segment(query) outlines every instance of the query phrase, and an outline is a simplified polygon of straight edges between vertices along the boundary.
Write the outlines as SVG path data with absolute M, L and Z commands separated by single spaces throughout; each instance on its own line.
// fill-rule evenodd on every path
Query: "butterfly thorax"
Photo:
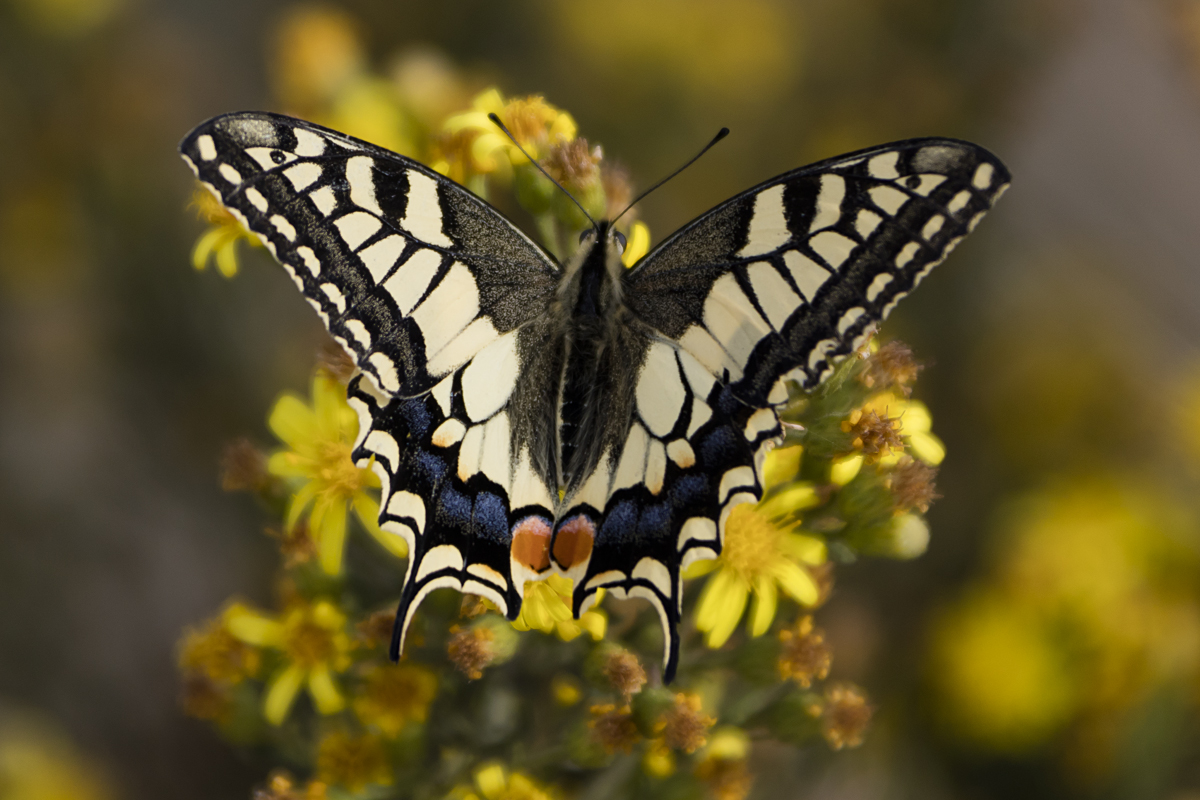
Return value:
M 578 250 L 568 262 L 558 289 L 558 304 L 565 318 L 564 364 L 559 397 L 559 421 L 560 485 L 569 487 L 574 477 L 590 472 L 604 451 L 604 426 L 596 423 L 607 418 L 619 396 L 614 396 L 607 380 L 611 372 L 606 366 L 614 358 L 621 357 L 617 351 L 628 314 L 621 301 L 621 279 L 624 269 L 617 244 L 607 222 L 601 222 L 593 233 L 587 234 Z

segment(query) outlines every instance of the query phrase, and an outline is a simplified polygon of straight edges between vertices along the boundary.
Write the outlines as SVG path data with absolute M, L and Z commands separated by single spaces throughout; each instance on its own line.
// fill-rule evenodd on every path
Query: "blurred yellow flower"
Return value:
M 209 679 L 216 682 L 233 685 L 256 675 L 261 665 L 261 655 L 255 647 L 239 639 L 230 631 L 228 623 L 230 616 L 240 613 L 234 610 L 237 606 L 231 605 L 218 618 L 211 620 L 201 629 L 187 629 L 180 645 L 179 664 L 184 671 L 202 673 Z
M 607 615 L 595 606 L 583 613 L 578 621 L 572 617 L 571 604 L 573 585 L 570 579 L 559 575 L 551 575 L 545 581 L 527 582 L 519 617 L 511 623 L 519 631 L 537 630 L 549 634 L 554 634 L 564 641 L 571 641 L 585 631 L 595 640 L 603 639 L 607 625 Z M 597 595 L 597 604 L 603 599 L 602 589 Z
M 701 752 L 701 757 L 695 768 L 695 774 L 708 785 L 710 791 L 717 800 L 744 800 L 752 787 L 753 778 L 746 764 L 750 749 L 749 737 L 742 729 L 732 726 L 724 726 L 713 731 L 708 743 Z
M 110 800 L 114 795 L 103 773 L 77 750 L 57 729 L 40 719 L 16 714 L 7 709 L 0 717 L 0 796 L 6 800 Z
M 471 175 L 486 175 L 502 169 L 528 163 L 525 157 L 489 118 L 489 114 L 496 113 L 523 148 L 535 159 L 543 158 L 551 145 L 572 140 L 576 135 L 576 124 L 570 115 L 545 102 L 541 96 L 505 100 L 499 90 L 491 88 L 474 97 L 471 110 L 450 117 L 444 124 L 442 144 L 431 165 L 434 169 L 460 182 L 468 183 Z
M 1034 616 L 997 592 L 979 590 L 939 618 L 935 624 L 929 670 L 938 698 L 938 709 L 945 725 L 962 741 L 1002 753 L 1019 754 L 1040 744 L 1066 724 L 1076 707 L 1078 687 L 1064 657 Z
M 302 5 L 289 11 L 277 30 L 273 56 L 273 74 L 276 93 L 287 108 L 302 116 L 311 116 L 321 107 L 333 100 L 344 87 L 365 69 L 364 53 L 355 22 L 345 12 L 324 6 Z
M 384 743 L 376 736 L 369 734 L 356 735 L 342 730 L 333 730 L 322 737 L 318 744 L 316 758 L 317 777 L 322 783 L 337 785 L 357 794 L 369 786 L 391 786 L 394 781 Z
M 411 722 L 425 722 L 429 707 L 437 692 L 437 676 L 426 667 L 407 662 L 398 664 L 373 664 L 366 673 L 353 701 L 354 710 L 364 725 L 376 729 L 389 738 L 394 738 Z
M 193 194 L 193 203 L 196 207 L 198 215 L 209 224 L 209 228 L 197 241 L 192 252 L 192 264 L 198 270 L 203 270 L 211 257 L 215 261 L 218 271 L 227 278 L 233 278 L 238 272 L 237 243 L 243 240 L 255 248 L 263 246 L 258 238 L 249 232 L 239 220 L 234 217 L 208 189 L 199 185 Z
M 559 794 L 554 788 L 541 785 L 523 773 L 516 771 L 509 772 L 499 763 L 491 762 L 480 767 L 474 772 L 472 785 L 459 785 L 447 796 L 453 800 L 555 800 Z
M 748 600 L 753 598 L 747 627 L 751 636 L 758 636 L 768 630 L 775 614 L 779 588 L 802 605 L 811 607 L 818 603 L 820 594 L 817 582 L 806 568 L 824 563 L 826 556 L 825 545 L 820 540 L 777 525 L 762 510 L 751 504 L 743 504 L 734 508 L 727 521 L 723 551 L 717 560 L 694 563 L 686 576 L 693 577 L 715 571 L 704 587 L 696 611 L 696 627 L 706 633 L 706 643 L 711 648 L 718 648 L 727 641 L 743 615 Z
M 321 566 L 327 574 L 338 574 L 341 569 L 348 507 L 352 507 L 365 529 L 390 552 L 400 558 L 407 557 L 407 547 L 402 539 L 382 531 L 378 525 L 378 502 L 367 490 L 379 487 L 379 479 L 371 470 L 357 468 L 350 457 L 358 426 L 357 416 L 347 404 L 344 387 L 325 373 L 319 371 L 312 382 L 312 405 L 289 393 L 278 400 L 269 417 L 270 429 L 290 448 L 273 453 L 268 462 L 269 473 L 297 482 L 299 487 L 289 501 L 284 524 L 288 531 L 293 531 L 299 519 L 309 508 L 309 533 L 317 547 Z
M 321 600 L 314 603 L 299 603 L 286 610 L 278 620 L 236 603 L 227 610 L 226 623 L 232 635 L 245 642 L 282 651 L 284 664 L 268 681 L 263 710 L 265 718 L 273 725 L 281 725 L 301 687 L 306 686 L 317 710 L 323 714 L 336 713 L 344 708 L 345 700 L 334 678 L 335 674 L 345 671 L 350 665 L 349 653 L 353 646 L 347 628 L 345 615 L 329 601 Z

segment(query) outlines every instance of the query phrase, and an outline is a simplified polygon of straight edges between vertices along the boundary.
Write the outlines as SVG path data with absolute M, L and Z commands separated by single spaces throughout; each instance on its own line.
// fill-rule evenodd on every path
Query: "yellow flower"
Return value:
M 277 29 L 272 69 L 276 92 L 284 103 L 295 113 L 309 115 L 336 98 L 349 82 L 363 73 L 365 66 L 363 47 L 354 20 L 344 12 L 321 6 L 300 6 L 289 12 Z
M 366 675 L 363 684 L 354 701 L 354 709 L 359 718 L 365 725 L 377 729 L 387 737 L 394 738 L 411 722 L 425 722 L 429 707 L 437 692 L 437 678 L 429 669 L 412 663 L 402 663 L 397 665 L 381 664 L 372 666 Z
M 1039 746 L 1068 722 L 1077 707 L 1078 677 L 1071 670 L 1066 656 L 1055 643 L 1055 634 L 1044 629 L 1035 615 L 997 592 L 983 590 L 974 593 L 936 622 L 929 670 L 937 693 L 939 715 L 946 726 L 961 740 L 998 752 L 1018 754 Z
M 262 247 L 260 240 L 252 234 L 205 187 L 198 187 L 193 195 L 193 203 L 197 208 L 199 216 L 211 226 L 197 241 L 192 252 L 192 264 L 198 270 L 204 270 L 210 257 L 215 261 L 218 271 L 227 278 L 235 277 L 238 270 L 236 246 L 239 241 L 244 241 L 255 247 Z
M 101 771 L 55 728 L 40 719 L 6 711 L 0 718 L 0 796 L 8 800 L 107 800 L 115 795 Z
M 268 419 L 271 430 L 290 448 L 273 453 L 268 463 L 268 472 L 294 481 L 300 486 L 289 502 L 285 523 L 287 530 L 292 531 L 303 513 L 309 508 L 309 532 L 317 547 L 322 568 L 329 574 L 340 573 L 346 527 L 347 507 L 351 506 L 366 530 L 397 557 L 407 557 L 407 546 L 401 538 L 383 532 L 378 526 L 378 501 L 365 490 L 379 486 L 379 479 L 372 471 L 356 467 L 350 456 L 358 425 L 357 417 L 346 401 L 344 388 L 328 375 L 319 372 L 313 379 L 311 407 L 294 395 L 284 395 L 277 402 Z
M 488 114 L 496 113 L 533 159 L 541 158 L 552 144 L 567 142 L 575 138 L 577 125 L 569 114 L 548 104 L 539 96 L 505 100 L 499 90 L 491 88 L 474 97 L 471 110 L 451 117 L 444 124 L 440 151 L 430 166 L 460 182 L 467 181 L 473 175 L 485 175 L 527 163 L 525 157 L 489 118 Z
M 518 630 L 525 631 L 533 629 L 549 634 L 553 633 L 564 641 L 571 641 L 585 631 L 595 640 L 603 639 L 606 630 L 607 614 L 594 607 L 587 611 L 577 621 L 573 617 L 570 604 L 573 586 L 571 580 L 559 575 L 552 575 L 544 581 L 527 582 L 520 614 L 511 624 Z M 597 604 L 602 598 L 602 591 L 597 593 Z
M 257 674 L 261 664 L 261 655 L 257 649 L 234 636 L 228 626 L 229 615 L 236 606 L 231 606 L 221 617 L 209 621 L 202 630 L 188 629 L 180 645 L 179 665 L 184 671 L 200 673 L 212 681 L 224 684 L 235 685 Z
M 708 785 L 710 791 L 717 800 L 743 800 L 748 795 L 753 783 L 753 778 L 745 764 L 750 748 L 749 736 L 742 730 L 732 726 L 725 726 L 714 731 L 695 769 L 695 774 Z
M 749 504 L 742 504 L 734 508 L 727 521 L 723 551 L 717 561 L 697 562 L 688 572 L 689 577 L 716 571 L 706 584 L 700 598 L 696 614 L 696 627 L 706 633 L 706 643 L 711 648 L 723 646 L 736 627 L 746 608 L 747 600 L 753 597 L 748 623 L 750 636 L 759 636 L 769 628 L 775 613 L 779 588 L 802 605 L 811 607 L 819 603 L 820 593 L 817 582 L 806 567 L 819 565 L 827 559 L 824 542 L 777 525 L 761 509 Z
M 542 785 L 519 771 L 507 772 L 503 766 L 494 762 L 479 767 L 474 774 L 473 785 L 463 785 L 455 788 L 449 796 L 455 800 L 555 800 L 559 793 L 552 788 Z
M 325 735 L 318 744 L 316 762 L 318 779 L 323 783 L 339 785 L 357 794 L 370 785 L 391 786 L 394 780 L 388 761 L 388 757 L 383 742 L 376 736 L 369 734 L 355 735 L 339 729 Z
M 301 687 L 306 686 L 317 710 L 323 714 L 336 713 L 344 708 L 345 700 L 333 676 L 344 671 L 350 666 L 351 639 L 347 632 L 345 615 L 329 601 L 321 600 L 311 604 L 301 602 L 288 610 L 277 620 L 236 603 L 227 612 L 226 623 L 233 636 L 249 644 L 281 650 L 284 664 L 269 680 L 264 701 L 264 716 L 273 726 L 282 723 Z

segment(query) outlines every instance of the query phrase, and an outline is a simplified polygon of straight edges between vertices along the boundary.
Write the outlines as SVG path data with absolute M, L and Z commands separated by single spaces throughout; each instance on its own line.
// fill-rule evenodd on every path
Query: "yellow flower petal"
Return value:
M 313 699 L 318 711 L 323 714 L 332 714 L 344 709 L 345 701 L 334 680 L 328 666 L 322 664 L 314 667 L 309 674 L 308 683 L 309 692 Z
M 579 627 L 586 631 L 594 640 L 598 641 L 604 638 L 607 626 L 607 615 L 600 611 L 592 610 L 584 613 L 578 621 Z
M 824 563 L 827 559 L 827 549 L 825 543 L 819 539 L 804 534 L 790 533 L 785 533 L 780 542 L 780 549 L 786 554 L 800 561 L 814 566 Z
M 782 589 L 794 599 L 806 606 L 815 606 L 819 598 L 819 588 L 809 573 L 793 562 L 787 561 L 778 564 L 771 570 L 771 574 L 779 584 Z
M 192 263 L 195 269 L 202 270 L 206 267 L 208 259 L 214 251 L 228 235 L 224 227 L 211 227 L 197 241 L 192 252 Z
M 283 626 L 274 620 L 252 611 L 241 605 L 235 604 L 226 611 L 224 616 L 226 627 L 233 636 L 241 641 L 258 646 L 279 646 L 283 640 Z
M 622 255 L 622 262 L 627 267 L 631 267 L 649 251 L 650 237 L 648 226 L 639 220 L 631 226 L 625 250 Z
M 224 277 L 229 278 L 235 277 L 238 271 L 238 266 L 236 256 L 236 242 L 238 237 L 235 235 L 220 244 L 215 252 L 215 262 L 218 270 Z
M 268 425 L 276 436 L 291 447 L 298 449 L 313 438 L 316 428 L 316 420 L 311 410 L 301 399 L 291 394 L 286 394 L 277 401 L 268 418 Z
M 852 455 L 837 460 L 832 464 L 830 476 L 830 480 L 839 486 L 843 486 L 850 482 L 859 472 L 863 463 L 863 459 L 861 455 Z
M 712 558 L 710 559 L 702 559 L 692 562 L 683 572 L 682 578 L 690 580 L 706 575 L 720 568 L 722 564 L 719 559 Z
M 706 639 L 706 645 L 710 648 L 718 648 L 724 644 L 735 629 L 744 612 L 749 594 L 748 589 L 742 581 L 735 578 L 730 584 L 730 588 L 725 594 L 725 602 L 720 605 L 715 615 L 714 625 L 708 632 Z
M 945 457 L 946 451 L 944 446 L 938 438 L 932 434 L 924 432 L 918 432 L 907 436 L 909 450 L 922 461 L 933 466 L 940 464 Z
M 317 544 L 320 563 L 324 572 L 330 575 L 340 574 L 346 531 L 346 503 L 345 498 L 327 495 L 320 495 L 314 505 L 311 520 L 311 535 Z
M 404 559 L 408 557 L 409 552 L 407 542 L 398 534 L 382 530 L 378 523 L 378 503 L 364 493 L 360 492 L 355 494 L 352 500 L 355 512 L 366 531 L 390 553 L 398 558 Z
M 752 637 L 760 636 L 768 630 L 775 614 L 777 602 L 777 594 L 775 582 L 771 577 L 761 576 L 754 581 L 752 600 L 749 617 L 749 630 Z
M 500 797 L 504 793 L 507 782 L 504 768 L 499 764 L 492 763 L 479 768 L 475 773 L 475 782 L 484 796 L 490 800 Z
M 583 629 L 572 621 L 558 621 L 555 625 L 554 630 L 556 635 L 563 641 L 568 642 L 573 640 L 583 633 Z
M 695 618 L 697 626 L 700 630 L 709 630 L 715 626 L 721 608 L 731 590 L 732 583 L 737 580 L 736 575 L 727 569 L 722 569 L 706 582 L 696 607 Z
M 272 678 L 268 686 L 263 708 L 264 716 L 271 725 L 279 725 L 285 719 L 305 676 L 304 670 L 297 665 L 292 664 Z
M 784 490 L 759 504 L 758 510 L 770 517 L 775 518 L 782 517 L 820 505 L 821 499 L 814 486 L 808 483 L 802 483 Z
M 318 488 L 315 482 L 311 481 L 302 486 L 289 500 L 284 522 L 285 530 L 292 531 L 307 508 L 315 499 L 318 493 Z

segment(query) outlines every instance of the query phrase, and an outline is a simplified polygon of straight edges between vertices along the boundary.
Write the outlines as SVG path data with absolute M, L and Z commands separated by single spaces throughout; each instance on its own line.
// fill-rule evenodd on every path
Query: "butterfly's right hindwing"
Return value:
M 181 152 L 199 178 L 273 253 L 337 339 L 380 390 L 390 395 L 413 396 L 424 392 L 498 338 L 544 312 L 556 284 L 557 268 L 537 246 L 477 197 L 420 164 L 358 140 L 296 119 L 263 113 L 241 113 L 214 118 L 198 127 L 181 143 Z

